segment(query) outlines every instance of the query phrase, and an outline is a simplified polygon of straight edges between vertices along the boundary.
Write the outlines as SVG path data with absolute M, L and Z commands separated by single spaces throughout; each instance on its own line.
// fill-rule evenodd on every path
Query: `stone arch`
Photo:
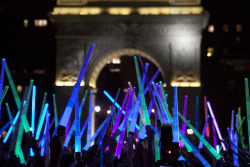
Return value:
M 130 56 L 134 56 L 139 54 L 143 57 L 151 61 L 155 66 L 161 70 L 161 74 L 163 78 L 164 81 L 166 81 L 166 77 L 164 73 L 163 69 L 160 65 L 154 58 L 154 57 L 145 52 L 138 49 L 130 48 L 124 48 L 122 49 L 116 50 L 108 54 L 102 58 L 97 62 L 95 62 L 95 66 L 94 67 L 90 72 L 89 78 L 87 78 L 87 80 L 89 84 L 89 86 L 95 89 L 96 89 L 96 83 L 99 75 L 101 71 L 107 63 L 107 62 L 112 60 L 115 57 L 121 57 L 125 55 Z

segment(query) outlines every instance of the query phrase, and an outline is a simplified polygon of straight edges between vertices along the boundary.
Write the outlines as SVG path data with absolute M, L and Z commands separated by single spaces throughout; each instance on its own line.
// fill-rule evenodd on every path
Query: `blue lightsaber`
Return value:
M 32 117 L 31 121 L 32 133 L 34 137 L 35 127 L 35 108 L 36 94 L 36 87 L 37 86 L 33 85 L 32 100 Z
M 2 95 L 3 86 L 4 80 L 4 72 L 5 60 L 3 57 L 2 62 L 1 70 L 0 83 L 0 98 Z M 0 105 L 0 120 L 1 118 L 1 103 Z
M 209 117 L 211 116 L 207 115 L 207 118 L 202 132 L 202 136 L 204 139 L 206 131 L 209 120 Z M 202 148 L 203 146 L 203 144 L 200 140 L 198 148 Z
M 108 119 L 108 117 L 106 117 L 106 118 L 103 122 L 99 127 L 91 138 L 90 141 L 88 141 L 86 145 L 85 145 L 83 149 L 86 150 L 88 150 L 91 145 L 91 144 L 95 139 L 100 132 L 103 128 Z
M 114 103 L 115 100 L 109 95 L 107 91 L 104 91 L 104 94 L 109 98 L 112 103 Z M 122 107 L 116 102 L 115 101 L 115 106 L 119 109 Z M 140 128 L 136 123 L 136 127 L 139 131 L 140 129 Z M 125 114 L 125 112 L 126 111 L 122 110 L 122 113 Z
M 88 120 L 87 135 L 87 140 L 85 141 L 89 141 L 91 138 L 91 118 L 89 119 Z M 89 115 L 91 115 L 92 103 L 92 99 L 93 91 L 90 92 L 90 97 L 89 102 L 90 100 L 89 105 Z
M 72 92 L 71 96 L 68 102 L 61 118 L 60 117 L 59 125 L 66 127 L 66 126 L 68 122 L 74 105 L 77 94 L 78 94 L 81 82 L 82 81 L 88 64 L 92 51 L 94 47 L 94 44 L 91 44 L 90 48 L 87 54 L 86 58 L 82 67 L 78 78 L 74 88 Z M 53 136 L 56 134 L 57 128 L 56 128 L 54 132 Z
M 35 139 L 38 140 L 41 132 L 42 127 L 45 117 L 48 107 L 49 104 L 47 102 L 45 105 L 41 119 L 38 125 L 37 131 Z
M 173 142 L 175 142 L 179 143 L 179 132 L 178 117 L 178 107 L 177 92 L 177 88 L 175 85 L 174 90 L 174 115 L 173 130 Z
M 80 129 L 80 123 L 79 110 L 79 106 L 78 97 L 77 97 L 75 105 L 75 153 L 77 152 L 81 152 L 81 144 Z
M 12 126 L 11 126 L 8 131 L 3 141 L 3 143 L 6 143 L 14 127 Z M 15 125 L 19 117 L 20 113 L 20 111 L 17 112 L 19 113 L 17 113 L 13 122 L 13 125 Z

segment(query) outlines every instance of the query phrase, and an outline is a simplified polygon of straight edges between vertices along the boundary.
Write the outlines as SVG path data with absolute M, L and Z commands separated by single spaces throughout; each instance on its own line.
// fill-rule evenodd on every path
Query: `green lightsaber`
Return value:
M 178 114 L 183 121 L 187 124 L 187 126 L 193 130 L 195 134 L 204 145 L 211 153 L 217 160 L 221 158 L 221 157 L 211 145 L 205 140 L 193 126 L 184 118 L 180 112 L 178 112 Z
M 9 88 L 9 86 L 5 86 L 3 93 L 2 91 L 2 96 L 0 98 L 0 104 L 2 104 L 2 102 Z
M 57 127 L 58 123 L 57 109 L 56 103 L 56 99 L 55 94 L 51 95 L 53 96 L 53 106 L 54 110 L 55 124 L 55 129 Z
M 141 99 L 141 104 L 142 108 L 145 121 L 145 124 L 146 126 L 150 124 L 150 120 L 148 114 L 147 107 L 144 95 L 143 86 L 142 88 L 141 78 L 138 65 L 137 58 L 138 57 L 134 56 L 134 59 L 136 71 L 137 78 L 139 90 Z
M 247 116 L 248 131 L 249 150 L 250 150 L 250 104 L 249 93 L 248 80 L 249 79 L 245 78 L 245 88 L 246 102 Z
M 16 87 L 13 80 L 9 69 L 7 64 L 7 60 L 5 63 L 5 70 L 9 83 L 10 87 L 12 91 L 12 93 L 14 97 L 15 102 L 18 109 L 19 111 L 21 107 L 21 101 L 16 89 Z

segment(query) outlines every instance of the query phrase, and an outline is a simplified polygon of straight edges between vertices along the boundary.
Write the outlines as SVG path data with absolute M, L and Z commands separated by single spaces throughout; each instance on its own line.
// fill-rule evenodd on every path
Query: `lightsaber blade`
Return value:
M 245 78 L 245 90 L 246 102 L 247 116 L 248 131 L 249 150 L 250 150 L 250 104 L 249 93 L 248 80 L 249 79 Z
M 220 129 L 219 128 L 215 117 L 211 106 L 209 101 L 207 101 L 208 108 L 210 112 L 211 116 L 213 120 L 213 122 L 215 126 L 218 136 L 221 141 L 223 140 L 222 136 L 220 132 Z M 226 148 L 224 143 L 222 142 L 221 142 L 223 150 L 226 151 Z
M 75 109 L 75 153 L 80 152 L 81 152 L 81 144 L 80 129 L 80 123 L 79 110 L 79 106 L 78 97 L 76 98 Z
M 45 105 L 41 119 L 38 125 L 37 131 L 35 139 L 38 140 L 41 132 L 42 127 L 45 117 L 49 104 L 47 102 Z
M 185 95 L 184 101 L 184 105 L 183 114 L 184 118 L 186 118 L 187 110 L 187 105 L 188 95 Z M 185 136 L 186 132 L 186 125 L 184 121 L 182 121 L 182 132 Z M 183 148 L 184 146 L 184 144 L 182 140 L 180 142 L 180 147 Z
M 203 139 L 205 137 L 206 129 L 208 125 L 209 119 L 210 116 L 208 115 L 203 129 L 202 134 Z M 198 148 L 200 148 L 200 150 L 203 146 L 203 144 L 200 140 Z
M 204 96 L 204 102 L 205 116 L 205 120 L 206 120 L 208 115 L 207 106 L 207 98 L 208 97 Z M 206 136 L 209 137 L 210 137 L 210 132 L 209 125 L 208 123 L 206 130 Z
M 193 126 L 183 117 L 181 113 L 178 113 L 178 114 L 183 121 L 185 121 L 185 122 L 189 128 L 191 128 L 194 132 L 194 133 L 199 139 L 200 140 L 202 141 L 204 145 L 211 153 L 217 160 L 221 158 L 221 157 L 211 145 L 205 140 Z
M 139 91 L 140 91 L 141 103 L 142 108 L 145 121 L 145 124 L 146 126 L 150 124 L 150 120 L 148 115 L 146 102 L 145 100 L 144 93 L 141 81 L 141 78 L 138 65 L 137 58 L 135 55 L 134 58 L 135 66 L 136 70 L 136 74 L 138 83 Z
M 37 86 L 33 85 L 32 98 L 32 116 L 31 121 L 32 133 L 34 137 L 35 127 L 35 110 L 36 96 L 36 87 Z
M 179 132 L 178 117 L 178 107 L 177 92 L 177 88 L 175 85 L 174 90 L 174 115 L 173 130 L 173 142 L 175 142 L 179 143 Z
M 51 95 L 53 96 L 53 107 L 54 111 L 55 125 L 55 129 L 57 127 L 58 123 L 58 118 L 57 111 L 56 98 L 55 94 Z
M 59 125 L 66 127 L 66 126 L 68 122 L 74 105 L 76 97 L 79 91 L 80 85 L 82 81 L 88 64 L 92 51 L 94 47 L 94 44 L 91 44 L 90 48 L 85 59 L 84 63 L 82 67 L 78 78 L 74 88 L 72 92 L 71 96 L 68 102 L 61 118 L 59 122 Z M 53 136 L 56 134 L 56 130 L 58 129 L 55 129 Z

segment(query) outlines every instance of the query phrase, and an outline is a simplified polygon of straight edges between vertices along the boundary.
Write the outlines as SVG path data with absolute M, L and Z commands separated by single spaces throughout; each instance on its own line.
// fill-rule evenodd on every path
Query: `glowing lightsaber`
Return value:
M 99 145 L 101 144 L 102 141 L 103 143 L 103 139 L 107 129 L 111 120 L 113 116 L 113 114 L 115 110 L 115 104 L 113 103 L 111 107 L 111 113 L 109 115 L 105 125 L 103 128 L 103 129 L 100 135 L 99 136 L 99 137 L 96 143 Z M 115 101 L 117 101 L 120 91 L 120 88 L 119 88 L 116 94 Z M 134 87 L 133 91 L 134 93 L 134 89 L 135 89 Z
M 249 143 L 249 151 L 250 149 L 250 104 L 249 93 L 248 80 L 249 79 L 245 78 L 245 90 L 246 102 L 247 116 L 248 131 L 248 133 L 249 139 L 248 137 L 249 141 L 248 139 Z
M 149 82 L 150 83 L 154 82 L 154 81 L 160 72 L 160 69 L 158 69 L 156 73 L 154 75 Z M 144 90 L 144 94 L 146 94 L 149 89 L 149 87 L 147 85 L 146 88 Z
M 81 144 L 80 129 L 80 123 L 79 110 L 79 106 L 78 97 L 76 98 L 75 109 L 75 153 L 77 152 L 81 152 Z
M 133 117 L 131 121 L 129 132 L 133 132 L 133 134 L 135 130 L 135 126 L 137 121 L 139 109 L 140 103 L 140 101 L 136 101 L 135 107 L 134 110 Z
M 205 140 L 193 126 L 183 117 L 181 113 L 178 113 L 178 114 L 182 120 L 186 123 L 188 127 L 192 129 L 197 137 L 198 137 L 201 142 L 203 142 L 204 145 L 211 153 L 217 160 L 221 158 L 221 157 L 211 145 Z
M 232 147 L 235 152 L 238 153 L 238 149 L 236 147 L 239 147 L 238 146 L 238 138 L 237 134 L 234 134 L 234 145 L 236 146 L 235 148 L 234 146 Z M 238 157 L 236 154 L 233 154 L 234 165 L 237 166 L 239 166 Z M 236 118 L 235 125 L 236 129 L 234 130 L 238 130 L 238 114 L 236 114 Z
M 43 111 L 42 116 L 37 128 L 37 131 L 35 139 L 38 140 L 41 132 L 42 127 L 45 117 L 49 104 L 47 103 L 46 103 Z
M 198 114 L 198 107 L 199 101 L 198 103 L 199 99 L 197 94 L 196 97 L 196 129 L 198 132 L 198 119 L 199 121 Z
M 162 100 L 161 101 L 160 96 L 157 90 L 157 88 L 154 82 L 151 83 L 154 89 L 154 93 L 157 98 L 163 117 L 162 120 L 164 124 L 169 123 L 169 121 L 167 117 L 164 113 L 165 113 L 165 109 L 163 105 Z M 155 112 L 157 112 L 156 110 Z
M 46 131 L 46 133 L 45 146 L 46 151 L 45 156 L 45 166 L 49 166 L 50 156 L 50 150 L 49 146 L 50 136 L 49 130 L 50 132 L 49 123 L 49 119 L 50 115 L 49 112 L 47 112 L 46 117 L 46 128 L 47 126 Z
M 37 86 L 33 85 L 33 90 L 32 94 L 33 92 L 32 97 L 32 116 L 31 121 L 32 133 L 34 137 L 35 127 L 35 108 L 36 94 L 36 87 Z
M 231 125 L 230 138 L 233 143 L 234 141 L 234 110 L 232 110 L 231 119 Z
M 3 141 L 3 143 L 6 143 L 14 127 L 15 126 L 11 126 L 8 131 Z M 15 125 L 19 117 L 20 113 L 20 111 L 18 111 L 18 113 L 16 115 L 14 120 L 13 121 L 13 125 Z
M 179 130 L 178 126 L 179 128 L 178 121 L 178 108 L 177 93 L 177 88 L 175 85 L 174 90 L 174 115 L 173 130 L 173 142 L 175 142 L 179 143 Z
M 135 92 L 133 96 L 133 101 L 140 101 L 140 96 L 139 91 L 136 99 Z M 141 118 L 143 118 L 143 113 L 140 105 L 139 108 L 139 113 Z M 145 76 L 146 75 L 143 75 L 142 82 L 144 86 Z M 131 90 L 133 89 L 133 88 L 130 82 L 128 82 L 128 84 Z M 142 121 L 142 119 L 139 120 Z
M 205 116 L 205 120 L 206 120 L 208 115 L 207 108 L 207 98 L 208 97 L 204 96 L 204 102 Z M 206 136 L 209 137 L 210 137 L 210 134 L 209 123 L 206 128 Z
M 55 129 L 57 127 L 58 123 L 57 109 L 56 100 L 55 94 L 51 95 L 53 96 L 53 105 L 54 111 L 55 125 Z
M 45 118 L 46 121 L 45 122 L 44 131 L 43 136 L 41 140 L 42 140 L 41 145 L 41 154 L 40 152 L 41 156 L 44 156 L 44 153 L 46 152 L 45 149 L 46 151 L 46 146 L 47 142 L 46 144 L 47 136 L 47 130 L 50 130 L 48 129 L 49 127 L 47 125 L 49 121 L 49 115 L 51 115 L 47 112 L 49 111 L 47 110 Z
M 2 104 L 2 102 L 9 88 L 9 86 L 5 86 L 5 87 L 0 98 L 0 104 Z M 1 91 L 2 91 L 2 90 L 1 89 Z
M 91 119 L 91 115 L 89 115 L 84 124 L 83 128 L 81 129 L 80 136 L 82 137 L 83 134 L 86 128 L 88 123 L 88 119 Z M 95 103 L 92 108 L 91 114 L 92 113 L 95 107 Z
M 104 94 L 109 98 L 111 102 L 114 102 L 115 100 L 107 93 L 109 92 L 104 91 Z M 119 109 L 122 107 L 116 102 L 115 102 L 115 106 Z M 120 111 L 123 113 L 121 114 L 125 114 L 125 111 L 123 110 L 120 110 L 118 113 L 119 116 Z M 140 129 L 140 128 L 136 123 L 136 127 L 139 131 Z M 114 128 L 113 127 L 113 129 L 114 129 Z
M 87 140 L 88 142 L 91 138 L 91 119 L 88 120 L 87 135 Z M 89 116 L 91 114 L 92 104 L 92 99 L 93 91 L 90 92 L 89 107 Z
M 207 126 L 209 121 L 209 115 L 208 115 L 203 129 L 202 134 L 203 139 L 205 137 L 206 129 Z M 200 140 L 198 148 L 202 148 L 203 146 L 203 144 Z
M 15 129 L 13 134 L 12 137 L 12 141 L 10 147 L 10 151 L 17 153 L 17 149 L 16 151 L 17 145 L 18 147 L 20 143 L 21 144 L 19 139 L 18 141 L 18 138 L 22 138 L 23 130 L 22 122 L 21 119 L 18 119 L 18 120 L 14 129 Z M 26 103 L 26 101 L 23 101 L 23 105 L 20 111 L 17 112 L 20 112 L 20 115 L 22 115 L 21 112 L 22 114 L 24 106 Z
M 131 93 L 129 93 L 128 103 L 127 103 L 125 116 L 124 117 L 124 122 L 122 132 L 120 135 L 116 149 L 115 154 L 115 156 L 117 156 L 119 160 L 120 156 L 120 155 L 124 139 L 125 135 L 126 128 L 127 124 L 130 111 L 131 104 L 132 102 L 132 98 L 134 91 Z
M 188 151 L 189 152 L 193 151 L 193 152 L 204 166 L 207 167 L 211 167 L 209 164 L 200 153 L 193 145 L 188 139 L 185 135 L 184 136 L 180 130 L 179 133 L 181 139 L 184 143 L 184 144 Z
M 185 119 L 186 117 L 187 109 L 187 105 L 188 95 L 185 95 L 184 104 L 183 115 Z M 185 136 L 186 132 L 186 125 L 184 121 L 182 121 L 182 132 Z M 180 142 L 180 147 L 182 147 L 183 149 L 184 145 L 184 144 L 182 140 Z
M 145 124 L 146 126 L 150 124 L 149 115 L 148 117 L 147 107 L 144 95 L 143 86 L 142 88 L 141 78 L 138 65 L 137 58 L 138 57 L 134 56 L 134 59 L 136 71 L 137 78 L 139 90 L 140 91 L 141 103 L 142 108 L 145 121 Z
M 12 117 L 10 109 L 8 103 L 6 103 L 7 112 L 8 112 L 9 119 L 12 119 Z M 13 122 L 11 123 L 12 125 L 13 127 Z
M 13 118 L 9 120 L 0 130 L 0 134 L 2 134 L 3 131 L 10 125 L 13 120 Z
M 122 103 L 122 104 L 121 108 L 120 105 L 116 102 L 115 101 L 106 91 L 102 92 L 111 100 L 112 103 L 116 103 L 115 104 L 120 111 L 118 113 L 114 126 L 112 130 L 111 137 L 112 137 L 119 125 L 121 119 L 122 113 L 126 103 L 128 97 L 129 91 L 130 93 L 130 88 L 128 88 L 128 89 Z
M 77 94 L 78 94 L 81 82 L 83 79 L 88 63 L 89 60 L 93 49 L 94 48 L 94 44 L 91 44 L 90 48 L 87 54 L 86 58 L 82 67 L 78 78 L 74 88 L 72 92 L 71 96 L 68 102 L 61 118 L 59 122 L 59 125 L 66 127 L 66 126 L 68 122 L 74 105 Z M 57 129 L 56 128 L 54 134 L 56 134 Z
M 81 119 L 83 108 L 85 101 L 87 96 L 88 90 L 85 90 L 85 93 L 80 105 L 79 110 L 80 114 L 79 115 L 80 119 Z
M 66 139 L 64 143 L 63 147 L 68 147 L 68 144 L 70 140 L 73 133 L 75 126 L 75 122 L 76 122 L 75 120 L 71 126 L 70 130 Z
M 142 126 L 143 127 L 139 129 L 141 129 L 139 137 L 139 139 L 145 139 L 146 135 L 147 137 L 146 132 L 146 128 L 143 124 Z M 151 101 L 149 105 L 148 111 L 149 117 L 151 115 L 153 103 L 152 102 L 152 98 Z
M 212 125 L 213 137 L 214 149 L 217 149 L 217 142 L 216 135 L 216 131 L 214 123 L 214 118 L 212 118 Z
M 34 80 L 32 79 L 31 78 L 30 83 L 27 96 L 26 103 L 24 107 L 23 111 L 21 115 L 21 119 L 24 129 L 26 133 L 31 131 L 30 128 L 29 122 L 28 122 L 27 118 L 26 114 L 27 115 L 29 104 L 32 93 L 32 89 Z
M 3 87 L 4 79 L 4 74 L 5 62 L 5 58 L 3 58 L 2 61 L 1 71 L 0 82 L 0 90 L 2 91 Z M 0 97 L 2 93 L 2 92 L 0 92 Z
M 4 65 L 5 71 L 5 72 L 7 76 L 11 90 L 12 90 L 12 93 L 14 97 L 16 105 L 19 111 L 21 107 L 21 101 L 16 89 L 16 87 L 13 80 L 9 69 L 6 60 L 5 62 L 5 67 Z
M 108 119 L 108 117 L 106 117 L 106 118 L 103 122 L 99 127 L 91 138 L 89 142 L 88 140 L 87 142 L 83 149 L 86 150 L 88 150 L 91 145 L 91 144 L 95 139 L 100 132 L 102 130 Z
M 4 80 L 4 72 L 5 60 L 3 57 L 2 62 L 1 70 L 0 83 L 0 96 L 2 96 L 2 92 Z M 0 104 L 0 120 L 1 118 L 1 102 Z
M 155 111 L 155 119 L 158 120 L 159 120 L 158 110 L 157 109 L 156 105 L 156 101 L 154 97 L 153 93 L 151 89 L 149 80 L 147 76 L 147 73 L 145 73 L 145 77 L 147 85 L 149 90 L 150 98 L 153 99 L 153 107 Z M 140 55 L 141 54 L 138 55 L 142 68 L 144 69 L 144 64 Z M 145 66 L 148 66 L 148 64 L 147 62 Z M 144 85 L 142 85 L 143 87 L 144 89 Z M 161 120 L 162 122 L 162 119 Z
M 241 118 L 241 107 L 238 107 L 238 116 L 239 120 L 238 121 L 239 125 L 238 126 L 240 138 L 239 141 L 240 139 L 243 147 L 244 149 L 243 138 L 243 130 L 240 126 L 241 123 L 243 122 Z
M 148 71 L 149 64 L 147 63 L 144 68 L 143 74 L 142 77 L 142 82 L 141 80 L 142 84 L 143 89 L 144 88 L 146 77 L 146 75 Z M 142 120 L 144 120 L 143 111 L 142 112 L 142 108 L 140 105 L 139 112 Z M 137 100 L 140 101 L 140 93 L 139 91 L 136 99 L 136 97 L 134 93 L 133 97 L 135 101 Z M 133 89 L 133 88 L 130 82 L 128 82 L 128 84 L 131 90 Z M 146 92 L 144 89 L 144 94 L 145 96 Z M 145 122 L 144 123 L 145 125 Z
M 166 113 L 168 120 L 169 118 L 169 122 L 171 122 L 170 118 L 172 118 L 171 114 L 169 112 L 168 108 L 167 99 L 165 95 L 162 83 L 162 81 L 159 82 L 161 88 L 161 92 L 163 99 L 163 105 L 165 109 L 165 113 L 163 113 L 163 117 Z
M 217 122 L 215 117 L 211 106 L 209 101 L 207 101 L 208 108 L 210 112 L 213 122 L 215 127 L 220 140 L 222 141 L 223 139 L 218 126 Z M 226 151 L 226 148 L 223 142 L 221 142 L 223 150 Z
M 47 96 L 47 92 L 45 92 L 44 95 L 42 104 L 40 113 L 38 121 L 38 125 L 39 123 L 41 118 L 44 108 Z

